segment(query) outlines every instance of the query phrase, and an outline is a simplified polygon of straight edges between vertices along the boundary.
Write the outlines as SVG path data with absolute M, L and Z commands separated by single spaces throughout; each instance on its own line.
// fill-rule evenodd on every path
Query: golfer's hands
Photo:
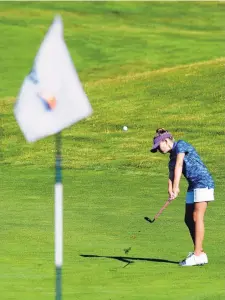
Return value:
M 169 200 L 173 200 L 174 199 L 174 195 L 172 190 L 168 190 L 169 198 Z
M 173 188 L 173 189 L 168 191 L 169 196 L 169 200 L 173 200 L 178 197 L 178 196 L 180 192 L 180 190 L 178 186 L 177 188 Z
M 172 191 L 173 195 L 173 199 L 177 198 L 180 192 L 180 191 L 179 187 L 174 187 Z

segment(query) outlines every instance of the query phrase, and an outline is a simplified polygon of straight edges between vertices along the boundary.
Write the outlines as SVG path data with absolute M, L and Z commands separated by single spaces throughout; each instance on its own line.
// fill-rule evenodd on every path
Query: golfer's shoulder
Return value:
M 192 147 L 189 143 L 183 140 L 178 140 L 176 144 L 176 149 L 177 151 L 175 152 L 180 153 L 185 152 Z

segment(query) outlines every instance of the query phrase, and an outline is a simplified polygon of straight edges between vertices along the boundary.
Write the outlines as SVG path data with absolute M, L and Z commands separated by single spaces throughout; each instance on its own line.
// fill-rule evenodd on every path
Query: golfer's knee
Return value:
M 204 214 L 202 212 L 198 211 L 194 211 L 193 216 L 193 218 L 194 222 L 201 221 L 203 221 L 204 217 Z

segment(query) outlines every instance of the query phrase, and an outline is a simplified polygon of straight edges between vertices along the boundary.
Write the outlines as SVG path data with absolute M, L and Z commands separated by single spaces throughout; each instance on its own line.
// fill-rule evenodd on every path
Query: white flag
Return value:
M 19 125 L 27 140 L 32 142 L 50 135 L 54 134 L 88 116 L 92 113 L 92 109 L 87 97 L 83 89 L 75 69 L 63 37 L 63 26 L 61 18 L 57 16 L 46 35 L 36 56 L 31 72 L 26 76 L 20 91 L 14 110 L 15 116 Z

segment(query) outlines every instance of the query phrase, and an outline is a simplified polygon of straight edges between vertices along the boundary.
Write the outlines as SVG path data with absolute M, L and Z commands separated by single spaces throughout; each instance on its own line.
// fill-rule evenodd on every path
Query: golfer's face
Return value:
M 159 145 L 159 152 L 163 154 L 167 153 L 170 149 L 168 143 L 166 139 L 165 141 L 161 141 Z

